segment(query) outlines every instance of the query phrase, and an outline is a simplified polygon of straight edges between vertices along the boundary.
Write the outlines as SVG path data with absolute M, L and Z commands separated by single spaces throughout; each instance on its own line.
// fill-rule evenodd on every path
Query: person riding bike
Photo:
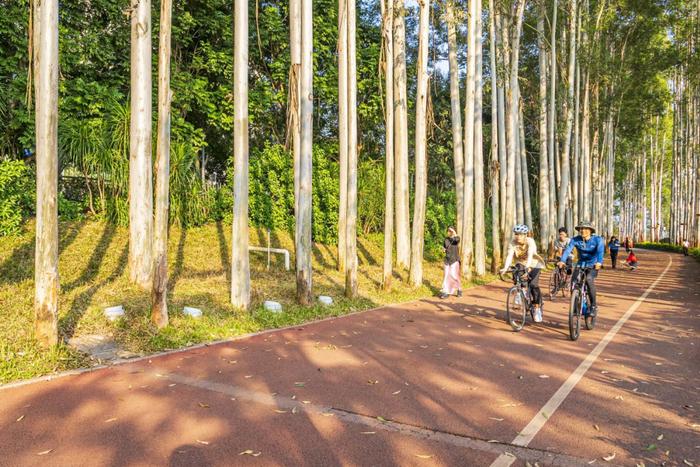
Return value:
M 595 280 L 602 265 L 605 246 L 604 239 L 598 235 L 594 235 L 595 229 L 591 222 L 585 221 L 581 221 L 575 228 L 581 234 L 573 238 L 565 250 L 558 264 L 560 267 L 564 267 L 565 263 L 570 256 L 575 247 L 578 252 L 578 260 L 577 264 L 578 268 L 574 271 L 572 282 L 576 281 L 581 271 L 579 268 L 588 267 L 595 268 L 588 273 L 586 280 L 589 296 L 591 316 L 596 316 L 597 310 Z
M 510 242 L 504 267 L 501 269 L 501 273 L 508 271 L 513 261 L 517 264 L 521 265 L 527 269 L 530 294 L 534 307 L 533 320 L 538 323 L 542 321 L 542 299 L 539 284 L 539 277 L 541 270 L 545 265 L 543 258 L 537 254 L 537 247 L 534 239 L 528 236 L 529 230 L 528 226 L 521 224 L 517 224 L 513 229 L 513 238 Z
M 553 241 L 555 259 L 556 261 L 560 260 L 563 253 L 568 246 L 571 241 L 572 240 L 568 237 L 568 233 L 565 227 L 560 227 L 558 230 L 558 237 Z M 567 276 L 572 275 L 573 258 L 569 257 L 566 262 L 566 272 Z

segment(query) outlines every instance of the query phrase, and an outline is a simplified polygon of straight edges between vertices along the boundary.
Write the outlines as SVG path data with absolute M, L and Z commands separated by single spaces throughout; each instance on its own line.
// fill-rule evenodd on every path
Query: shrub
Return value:
M 14 235 L 20 232 L 24 219 L 31 214 L 35 203 L 34 175 L 32 170 L 22 161 L 7 160 L 0 162 L 0 236 Z

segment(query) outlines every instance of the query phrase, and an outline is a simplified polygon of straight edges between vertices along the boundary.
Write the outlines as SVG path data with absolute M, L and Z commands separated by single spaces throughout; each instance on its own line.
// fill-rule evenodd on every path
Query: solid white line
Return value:
M 532 440 L 565 399 L 626 322 L 648 296 L 669 270 L 672 264 L 672 257 L 669 255 L 669 262 L 664 270 L 646 290 L 629 308 L 598 344 L 562 385 L 511 443 L 517 446 L 527 446 Z M 511 455 L 501 454 L 489 467 L 508 467 L 517 459 Z

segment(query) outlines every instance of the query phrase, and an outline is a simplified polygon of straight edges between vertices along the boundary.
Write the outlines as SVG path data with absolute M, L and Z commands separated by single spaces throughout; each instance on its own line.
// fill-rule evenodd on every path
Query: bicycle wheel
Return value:
M 590 310 L 591 308 L 589 303 L 589 311 L 585 316 L 585 327 L 588 331 L 594 329 L 597 317 L 597 315 L 595 316 L 591 316 L 590 314 Z M 588 297 L 586 297 L 586 301 L 588 302 Z
M 581 298 L 581 293 L 580 289 L 576 288 L 571 292 L 570 306 L 569 309 L 569 327 L 570 339 L 574 341 L 578 339 L 580 332 L 580 327 L 581 305 L 582 307 Z
M 506 313 L 506 320 L 515 332 L 522 330 L 525 323 L 527 308 L 527 302 L 521 290 L 517 287 L 513 287 L 508 291 Z
M 549 292 L 550 300 L 553 301 L 559 289 L 559 275 L 557 270 L 553 271 L 550 277 L 549 286 Z

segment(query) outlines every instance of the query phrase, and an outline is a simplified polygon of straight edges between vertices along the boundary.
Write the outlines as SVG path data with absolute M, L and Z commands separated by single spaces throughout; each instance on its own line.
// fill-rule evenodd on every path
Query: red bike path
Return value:
M 496 466 L 511 465 L 700 465 L 700 341 L 698 337 L 700 262 L 680 255 L 639 250 L 639 270 L 604 268 L 597 279 L 600 309 L 597 327 L 573 342 L 568 339 L 568 299 L 546 300 L 543 324 L 528 323 L 518 334 L 504 321 L 505 282 L 470 288 L 461 299 L 426 299 L 94 370 L 25 384 L 0 387 L 0 466 L 212 465 L 460 465 Z M 550 275 L 544 272 L 541 281 L 544 291 Z

